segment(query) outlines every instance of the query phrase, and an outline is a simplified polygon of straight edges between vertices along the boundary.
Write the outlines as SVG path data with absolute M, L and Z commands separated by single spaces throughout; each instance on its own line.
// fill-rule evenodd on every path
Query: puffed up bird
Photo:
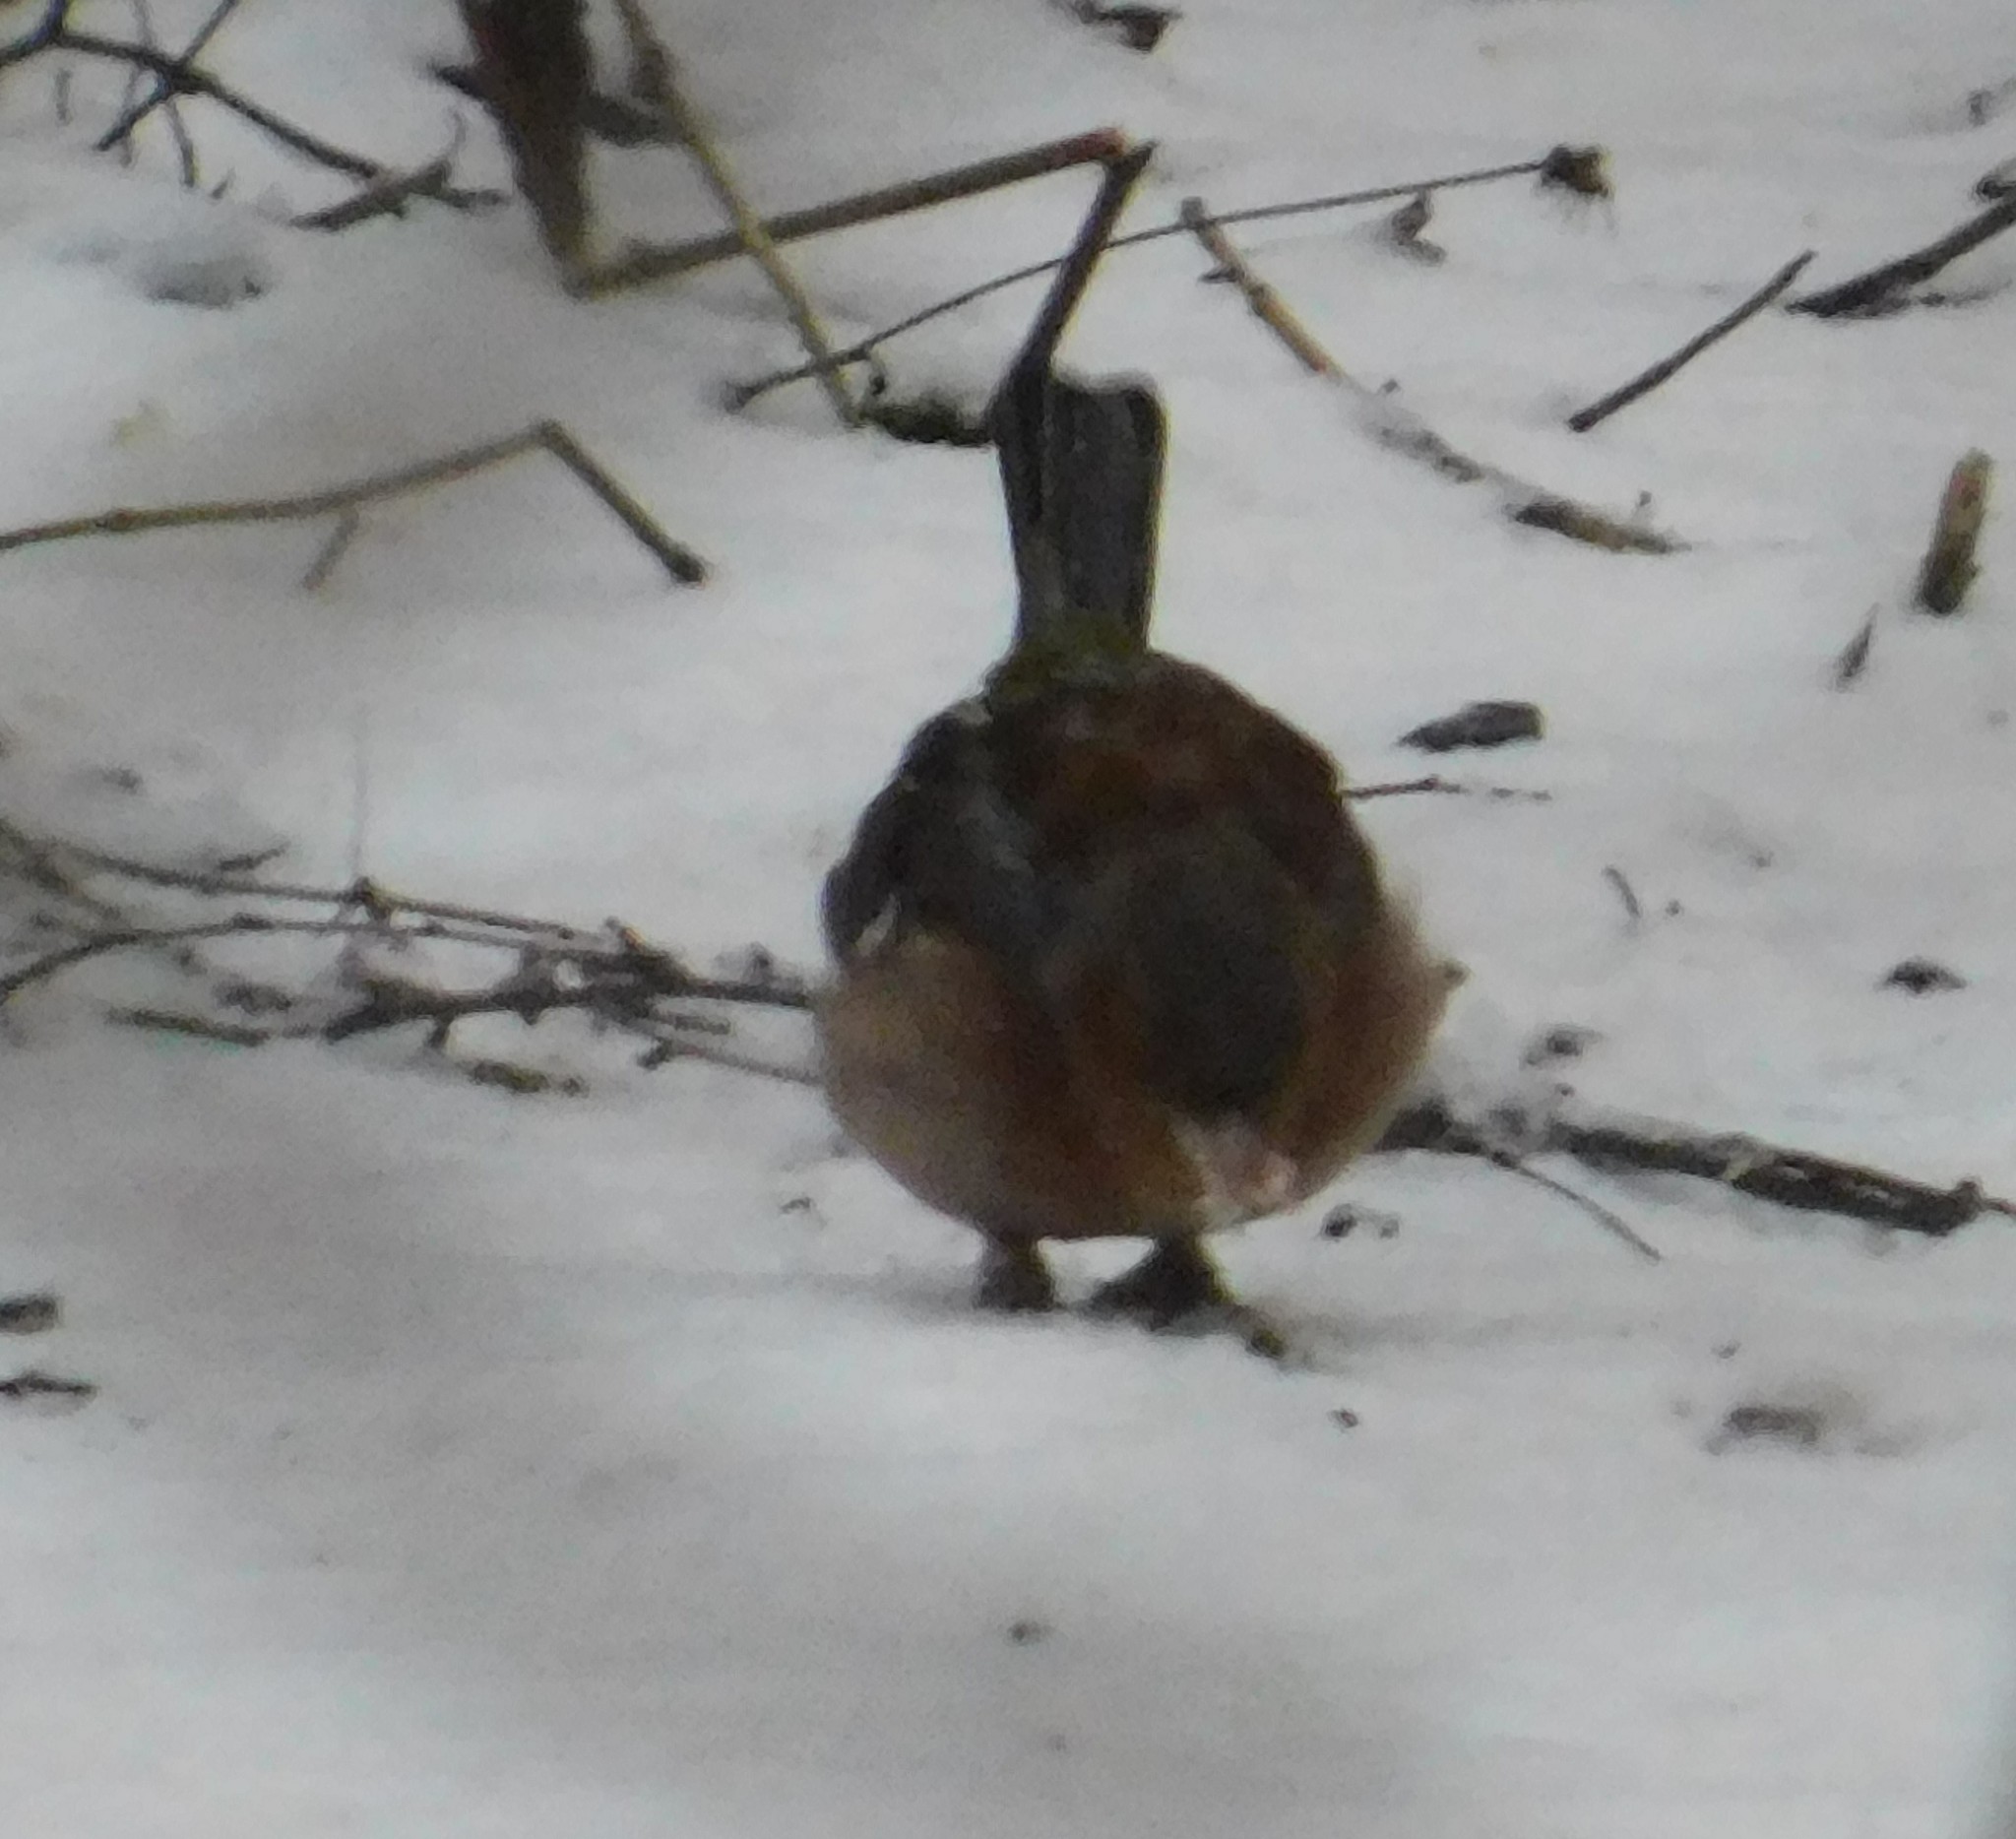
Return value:
M 842 1125 L 906 1189 L 983 1236 L 978 1300 L 1007 1308 L 1047 1308 L 1056 1300 L 1041 1241 L 1128 1236 L 1154 1241 L 1146 1259 L 1096 1295 L 1093 1305 L 1166 1324 L 1201 1311 L 1233 1318 L 1257 1348 L 1279 1344 L 1227 1295 L 1202 1236 L 1301 1202 L 1373 1142 L 1403 1096 L 1459 974 L 1426 951 L 1341 797 L 1337 766 L 1319 745 L 1220 676 L 1147 645 L 1166 425 L 1157 394 L 1142 382 L 1080 383 L 1051 373 L 1046 355 L 1010 373 L 992 409 L 1021 595 L 1014 644 L 977 694 L 924 724 L 825 883 L 822 920 L 838 971 L 817 1011 L 828 1094 Z

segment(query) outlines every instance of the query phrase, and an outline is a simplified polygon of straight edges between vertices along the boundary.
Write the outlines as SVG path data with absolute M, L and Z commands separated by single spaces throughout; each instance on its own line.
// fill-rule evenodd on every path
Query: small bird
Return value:
M 1042 1240 L 1133 1236 L 1154 1241 L 1146 1259 L 1095 1295 L 1094 1308 L 1136 1314 L 1158 1327 L 1202 1312 L 1235 1320 L 1255 1348 L 1279 1352 L 1279 1338 L 1229 1298 L 1201 1237 L 1301 1202 L 1377 1138 L 1423 1055 L 1457 973 L 1426 951 L 1341 797 L 1337 766 L 1319 745 L 1219 675 L 1148 646 L 1166 424 L 1158 394 L 1138 380 L 1079 382 L 1044 365 L 1008 378 L 991 409 L 1020 591 L 1015 640 L 977 694 L 924 723 L 825 882 L 822 920 L 838 971 L 817 1008 L 828 1097 L 847 1131 L 913 1195 L 974 1227 L 985 1240 L 977 1300 L 1015 1310 L 1055 1304 Z

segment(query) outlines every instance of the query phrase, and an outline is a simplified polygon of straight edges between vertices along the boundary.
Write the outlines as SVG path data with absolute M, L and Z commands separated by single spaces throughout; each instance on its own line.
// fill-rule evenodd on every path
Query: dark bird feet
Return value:
M 1055 1308 L 1058 1300 L 1053 1278 L 1037 1244 L 1009 1244 L 989 1240 L 983 1254 L 974 1300 L 979 1308 L 1008 1312 L 1040 1312 Z
M 1264 1316 L 1237 1300 L 1225 1286 L 1221 1272 L 1195 1238 L 1160 1240 L 1145 1259 L 1096 1291 L 1087 1307 L 1095 1314 L 1129 1316 L 1154 1331 L 1176 1329 L 1189 1332 L 1225 1331 L 1238 1336 L 1250 1353 L 1278 1362 L 1290 1351 L 1285 1337 Z

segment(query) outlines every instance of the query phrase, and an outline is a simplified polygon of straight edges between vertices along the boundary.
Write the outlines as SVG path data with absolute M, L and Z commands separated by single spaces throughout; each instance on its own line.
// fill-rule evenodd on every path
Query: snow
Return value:
M 0 1818 L 25 1839 L 873 1835 L 1960 1835 L 1999 1817 L 2016 1716 L 2016 1247 L 1996 1215 L 1937 1243 L 1775 1211 L 1691 1183 L 1574 1178 L 1665 1250 L 1646 1266 L 1552 1194 L 1474 1163 L 1373 1158 L 1334 1193 L 1401 1224 L 1323 1237 L 1324 1202 L 1226 1244 L 1233 1284 L 1291 1332 L 1293 1363 L 1079 1318 L 997 1322 L 968 1309 L 971 1241 L 842 1149 L 812 1091 L 693 1064 L 651 1073 L 560 1020 L 484 1045 L 587 1079 L 584 1097 L 514 1098 L 444 1072 L 407 1039 L 243 1050 L 108 1027 L 100 1006 L 160 973 L 107 964 L 22 996 L 0 1042 L 0 1292 L 58 1291 L 64 1324 L 1 1354 L 100 1387 L 81 1409 L 0 1402 L 10 1665 L 0 1672 Z M 1376 448 L 1173 238 L 1112 258 L 1072 341 L 1078 362 L 1154 373 L 1174 417 L 1160 635 L 1279 705 L 1371 782 L 1420 771 L 1394 736 L 1476 696 L 1536 699 L 1547 738 L 1445 769 L 1551 799 L 1389 798 L 1363 814 L 1436 938 L 1469 964 L 1435 1071 L 1467 1104 L 1586 1102 L 2016 1191 L 2008 1077 L 2016 911 L 2009 522 L 1991 518 L 1967 613 L 1941 623 L 1905 603 L 1945 470 L 1969 446 L 2016 456 L 2007 367 L 2016 242 L 1989 243 L 1942 278 L 1984 298 L 1858 324 L 1767 315 L 1588 437 L 1559 423 L 1812 246 L 1817 286 L 1959 222 L 2016 116 L 1970 124 L 1965 97 L 2016 71 L 2016 24 L 1987 2 L 1199 0 L 1147 59 L 1031 0 L 807 8 L 696 1 L 659 8 L 738 170 L 767 204 L 802 204 L 1110 121 L 1162 143 L 1131 222 L 1429 175 L 1597 139 L 1612 154 L 1615 207 L 1572 211 L 1518 181 L 1440 197 L 1442 265 L 1403 262 L 1351 213 L 1245 227 L 1234 239 L 1347 367 L 1480 458 L 1625 513 L 1643 490 L 1683 553 L 1613 557 L 1505 524 L 1491 501 Z M 288 845 L 280 871 L 638 928 L 704 961 L 753 942 L 813 965 L 817 877 L 917 720 L 971 686 L 1001 641 L 1011 590 L 990 457 L 842 435 L 804 385 L 725 415 L 720 386 L 792 359 L 782 316 L 741 265 L 589 306 L 558 294 L 522 214 L 415 214 L 329 237 L 284 226 L 345 187 L 191 104 L 215 203 L 182 193 L 158 122 L 132 170 L 89 152 L 121 73 L 80 61 L 63 125 L 41 62 L 0 89 L 0 376 L 10 423 L 0 528 L 123 505 L 315 487 L 557 416 L 718 572 L 681 591 L 544 458 L 374 509 L 326 587 L 297 587 L 324 532 L 287 525 L 58 543 L 0 556 L 0 815 L 173 860 Z M 425 160 L 445 143 L 452 9 L 261 0 L 220 34 L 210 62 L 269 105 L 389 162 Z M 1065 243 L 1088 188 L 1079 174 L 792 249 L 842 339 Z M 1037 298 L 1017 289 L 891 347 L 898 379 L 981 397 Z M 606 217 L 637 234 L 713 228 L 702 188 L 664 152 L 599 157 Z M 223 310 L 150 297 L 191 267 L 262 288 Z M 1949 963 L 1968 987 L 1918 999 L 1876 983 L 1910 954 Z M 1521 1052 L 1555 1024 L 1599 1031 L 1581 1059 L 1536 1073 Z M 1876 606 L 1869 673 L 1837 694 L 1830 661 Z M 1783 1406 L 1810 1435 L 1730 1439 L 1727 1416 Z M 1073 1296 L 1125 1254 L 1087 1246 L 1058 1259 Z M 473 121 L 463 176 L 500 183 L 503 159 Z M 156 0 L 163 43 L 183 42 L 208 5 Z

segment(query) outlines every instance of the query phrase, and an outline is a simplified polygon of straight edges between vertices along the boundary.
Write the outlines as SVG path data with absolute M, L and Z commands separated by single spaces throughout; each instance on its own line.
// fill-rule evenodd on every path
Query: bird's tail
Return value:
M 1054 373 L 1045 365 L 1013 372 L 994 400 L 992 415 L 1019 589 L 1015 653 L 1062 658 L 1136 653 L 1146 648 L 1152 608 L 1166 437 L 1165 410 L 1152 383 L 1131 377 L 1083 381 Z

